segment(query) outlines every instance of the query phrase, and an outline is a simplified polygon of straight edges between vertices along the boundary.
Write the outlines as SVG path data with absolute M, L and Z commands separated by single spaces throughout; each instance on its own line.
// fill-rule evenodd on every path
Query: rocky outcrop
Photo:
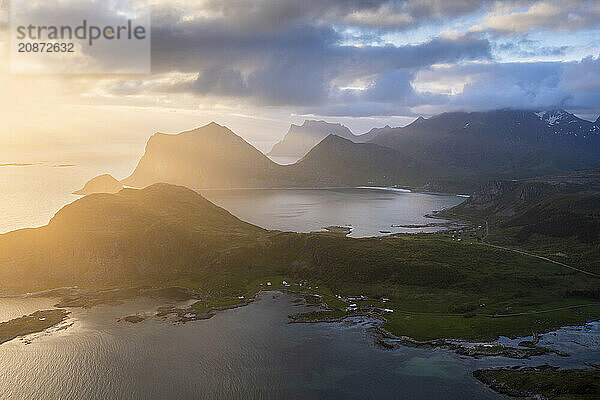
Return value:
M 467 201 L 459 206 L 464 211 L 484 211 L 487 213 L 502 217 L 506 217 L 514 215 L 517 211 L 539 200 L 545 196 L 556 191 L 554 186 L 545 182 L 540 182 L 493 180 L 483 185 L 476 191 L 472 195 Z
M 116 193 L 120 191 L 123 187 L 121 183 L 109 174 L 105 174 L 94 177 L 86 183 L 82 189 L 73 192 L 73 194 L 80 195 L 86 195 L 96 193 Z

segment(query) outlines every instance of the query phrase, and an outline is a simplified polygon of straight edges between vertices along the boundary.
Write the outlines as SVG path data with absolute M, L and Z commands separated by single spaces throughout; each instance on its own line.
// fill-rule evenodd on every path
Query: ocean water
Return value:
M 32 151 L 17 156 L 0 151 L 0 233 L 22 228 L 44 226 L 60 208 L 80 197 L 71 193 L 81 188 L 90 179 L 100 174 L 109 173 L 118 179 L 126 177 L 135 168 L 139 150 L 126 149 L 115 149 L 114 154 L 105 149 L 94 152 L 87 149 L 76 149 L 58 154 Z
M 396 225 L 422 225 L 433 222 L 444 222 L 423 217 L 432 211 L 457 205 L 466 199 L 453 195 L 413 193 L 383 188 L 364 188 L 302 189 L 257 189 L 235 190 L 206 190 L 200 192 L 207 198 L 245 221 L 270 229 L 300 232 L 320 231 L 327 226 L 348 226 L 353 229 L 349 236 L 356 237 L 378 236 L 384 233 L 413 232 L 434 232 L 441 227 L 405 228 Z
M 152 319 L 136 324 L 117 322 L 117 318 L 141 311 L 150 312 L 161 304 L 157 300 L 141 299 L 126 302 L 122 305 L 106 305 L 85 309 L 72 309 L 72 326 L 65 330 L 31 335 L 31 344 L 19 339 L 0 345 L 0 398 L 7 399 L 297 399 L 502 399 L 471 376 L 472 370 L 493 366 L 550 364 L 583 367 L 582 360 L 599 362 L 600 355 L 593 352 L 600 334 L 598 325 L 563 330 L 542 337 L 542 344 L 552 341 L 569 345 L 571 357 L 563 358 L 553 355 L 538 357 L 531 360 L 513 360 L 499 357 L 483 359 L 461 357 L 451 351 L 405 348 L 389 351 L 376 348 L 365 330 L 371 321 L 361 321 L 354 325 L 340 324 L 289 324 L 287 315 L 307 308 L 291 304 L 292 295 L 275 292 L 264 292 L 258 301 L 247 306 L 219 313 L 211 319 L 178 324 Z M 3 311 L 21 301 L 21 310 L 38 308 L 40 299 L 0 299 L 0 321 L 9 317 Z
M 433 231 L 439 228 L 408 229 L 390 226 L 395 225 L 424 224 L 435 221 L 422 217 L 430 211 L 459 204 L 464 198 L 452 195 L 439 195 L 364 188 L 342 189 L 288 189 L 210 190 L 200 192 L 216 204 L 228 210 L 243 220 L 270 229 L 305 232 L 321 230 L 324 226 L 339 225 L 351 225 L 353 229 L 350 235 L 356 237 L 381 235 L 380 231 L 402 232 Z M 34 155 L 16 160 L 8 157 L 0 158 L 0 234 L 19 228 L 44 226 L 61 207 L 79 198 L 71 193 L 81 188 L 90 178 L 108 172 L 118 179 L 128 176 L 135 167 L 138 155 L 133 151 L 124 151 L 108 157 L 104 153 L 92 154 L 85 152 L 76 152 L 63 155 L 63 158 Z M 5 165 L 16 163 L 28 165 Z

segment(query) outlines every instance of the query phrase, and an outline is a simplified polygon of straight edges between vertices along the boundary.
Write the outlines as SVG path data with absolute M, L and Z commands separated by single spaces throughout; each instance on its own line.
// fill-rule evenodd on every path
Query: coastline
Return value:
M 428 340 L 419 340 L 403 335 L 395 335 L 383 327 L 387 320 L 382 312 L 368 311 L 361 311 L 345 312 L 328 305 L 326 298 L 333 296 L 313 290 L 309 291 L 304 289 L 296 290 L 288 288 L 274 287 L 270 289 L 261 288 L 246 298 L 236 300 L 234 304 L 217 305 L 201 307 L 207 300 L 202 294 L 186 287 L 173 285 L 163 286 L 147 286 L 141 285 L 137 286 L 96 290 L 86 290 L 75 287 L 64 287 L 4 297 L 37 297 L 58 298 L 57 302 L 54 306 L 58 309 L 65 308 L 89 308 L 102 304 L 115 305 L 120 304 L 124 301 L 139 297 L 161 298 L 166 300 L 190 303 L 183 307 L 181 305 L 165 306 L 158 312 L 164 316 L 171 314 L 191 313 L 199 318 L 182 317 L 180 322 L 184 322 L 197 319 L 207 319 L 219 312 L 246 306 L 257 300 L 262 294 L 276 292 L 292 294 L 303 300 L 310 306 L 317 306 L 323 308 L 313 313 L 319 313 L 323 311 L 335 311 L 343 314 L 331 316 L 315 314 L 315 318 L 305 318 L 307 313 L 291 314 L 289 323 L 338 323 L 350 318 L 369 318 L 381 322 L 375 331 L 381 338 L 393 340 L 401 345 L 413 347 L 456 347 L 459 342 L 467 345 L 488 344 L 497 340 L 483 340 L 477 341 L 456 337 L 440 338 Z M 424 316 L 449 316 L 464 317 L 464 314 L 457 313 L 453 314 L 424 313 L 395 310 L 396 313 Z M 571 326 L 583 326 L 588 323 L 600 320 L 599 318 L 587 318 L 584 323 L 575 325 L 567 324 L 536 333 L 538 335 L 549 333 L 561 328 Z M 532 314 L 530 313 L 516 313 L 507 315 L 487 314 L 476 315 L 491 318 L 509 317 Z M 593 306 L 597 303 L 590 303 L 581 305 L 562 307 L 558 310 Z M 542 310 L 531 313 L 537 314 L 551 312 L 556 310 Z

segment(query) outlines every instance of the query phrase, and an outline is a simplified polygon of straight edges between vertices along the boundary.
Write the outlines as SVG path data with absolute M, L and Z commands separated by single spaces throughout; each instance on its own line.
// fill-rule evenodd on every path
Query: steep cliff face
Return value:
M 553 199 L 561 199 L 556 203 L 570 209 L 561 210 L 553 209 L 557 214 L 566 214 L 571 213 L 574 207 L 589 213 L 599 213 L 600 209 L 596 210 L 589 204 L 598 204 L 593 200 L 600 197 L 600 169 L 591 169 L 571 172 L 559 175 L 553 175 L 518 181 L 494 180 L 480 186 L 471 196 L 468 200 L 450 210 L 460 214 L 467 214 L 483 216 L 487 218 L 499 218 L 507 222 L 507 217 L 516 217 L 526 212 L 533 211 L 541 204 L 545 204 L 543 208 L 547 210 Z M 533 214 L 529 213 L 527 217 L 533 225 Z M 573 199 L 573 203 L 569 203 L 569 199 Z M 577 207 L 572 204 L 578 203 Z
M 548 195 L 558 191 L 553 185 L 543 182 L 533 182 L 501 181 L 495 180 L 482 185 L 469 199 L 457 208 L 463 212 L 482 212 L 500 217 L 506 217 L 514 215 L 519 211 Z
M 486 209 L 492 206 L 494 201 L 496 200 L 501 196 L 511 192 L 520 184 L 514 181 L 492 180 L 483 185 L 476 191 L 472 195 L 465 205 L 466 207 L 476 209 Z
M 491 181 L 484 185 L 472 195 L 465 205 L 465 208 L 472 208 L 476 210 L 491 210 L 497 215 L 502 215 L 506 216 L 514 214 L 516 210 L 524 207 L 538 200 L 547 195 L 557 190 L 551 185 L 544 182 L 527 182 L 505 181 Z
M 242 188 L 267 186 L 280 175 L 281 167 L 271 161 L 259 151 L 227 128 L 214 123 L 175 135 L 158 133 L 152 136 L 147 144 L 145 153 L 131 176 L 123 180 L 124 184 L 137 187 L 144 187 L 155 183 L 164 182 L 196 188 Z

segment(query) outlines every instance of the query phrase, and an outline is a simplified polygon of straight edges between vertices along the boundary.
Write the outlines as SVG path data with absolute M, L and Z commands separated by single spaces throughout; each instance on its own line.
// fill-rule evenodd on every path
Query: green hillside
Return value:
M 22 230 L 0 235 L 0 274 L 1 290 L 22 292 L 48 288 L 75 285 L 90 289 L 140 285 L 163 286 L 176 285 L 188 287 L 200 293 L 208 304 L 229 304 L 236 302 L 239 296 L 251 297 L 267 280 L 296 282 L 305 281 L 335 307 L 343 309 L 345 304 L 334 298 L 333 294 L 367 296 L 361 305 L 378 304 L 382 295 L 391 298 L 387 306 L 397 311 L 388 315 L 386 327 L 395 333 L 420 338 L 452 337 L 488 338 L 503 334 L 530 334 L 531 330 L 542 331 L 568 323 L 580 323 L 600 315 L 600 303 L 592 294 L 598 283 L 582 275 L 550 263 L 502 250 L 474 244 L 429 238 L 397 237 L 354 239 L 332 234 L 305 234 L 268 231 L 244 222 L 211 203 L 192 190 L 165 184 L 156 184 L 142 190 L 126 189 L 116 194 L 95 194 L 76 201 L 60 210 L 46 227 Z M 494 315 L 544 310 L 598 302 L 596 306 L 548 313 L 498 318 Z M 405 314 L 410 313 L 451 313 L 455 316 L 429 316 Z

